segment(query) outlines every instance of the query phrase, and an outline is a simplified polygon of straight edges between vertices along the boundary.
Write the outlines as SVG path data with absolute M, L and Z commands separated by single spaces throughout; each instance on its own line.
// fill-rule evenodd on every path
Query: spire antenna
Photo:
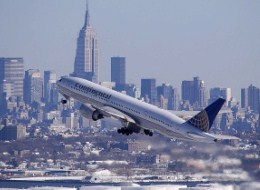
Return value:
M 89 17 L 88 3 L 88 0 L 86 0 L 86 9 L 85 18 L 85 22 L 84 27 L 90 26 L 89 20 L 91 19 L 89 19 L 90 15 Z

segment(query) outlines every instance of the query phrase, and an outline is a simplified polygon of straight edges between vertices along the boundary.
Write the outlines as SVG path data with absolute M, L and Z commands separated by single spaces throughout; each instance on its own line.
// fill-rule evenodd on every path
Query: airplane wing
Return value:
M 242 140 L 240 138 L 233 136 L 225 135 L 215 134 L 211 134 L 210 132 L 210 136 L 211 136 L 217 139 L 218 140 Z
M 131 117 L 124 113 L 112 107 L 108 106 L 105 106 L 97 108 L 96 109 L 105 116 L 108 117 L 113 117 L 121 121 L 136 124 L 135 120 L 131 118 Z

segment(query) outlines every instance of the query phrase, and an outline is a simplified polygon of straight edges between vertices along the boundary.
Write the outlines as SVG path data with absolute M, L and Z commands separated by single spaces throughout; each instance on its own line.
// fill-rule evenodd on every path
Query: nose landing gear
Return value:
M 66 104 L 67 102 L 67 100 L 66 99 L 62 99 L 61 102 L 62 104 Z

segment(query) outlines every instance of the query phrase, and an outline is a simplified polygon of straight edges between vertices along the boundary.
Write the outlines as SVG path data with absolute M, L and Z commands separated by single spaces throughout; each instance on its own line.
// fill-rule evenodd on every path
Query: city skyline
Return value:
M 181 81 L 199 75 L 206 83 L 206 88 L 217 87 L 231 87 L 233 96 L 240 101 L 240 89 L 252 84 L 259 87 L 258 75 L 260 68 L 260 57 L 259 53 L 260 41 L 259 35 L 260 29 L 258 24 L 260 2 L 256 1 L 245 2 L 241 1 L 220 2 L 215 1 L 207 2 L 199 1 L 186 3 L 179 1 L 141 1 L 122 2 L 116 1 L 89 1 L 91 23 L 97 32 L 101 54 L 100 59 L 100 81 L 109 81 L 110 58 L 114 56 L 123 56 L 127 58 L 127 82 L 132 81 L 140 86 L 141 78 L 156 78 L 158 83 L 167 82 L 180 89 Z M 69 75 L 73 69 L 78 31 L 82 26 L 86 5 L 86 1 L 73 2 L 69 1 L 35 1 L 27 0 L 22 2 L 16 1 L 0 1 L 0 21 L 4 26 L 0 32 L 0 41 L 2 45 L 0 49 L 1 57 L 24 57 L 25 69 L 55 70 L 60 75 Z

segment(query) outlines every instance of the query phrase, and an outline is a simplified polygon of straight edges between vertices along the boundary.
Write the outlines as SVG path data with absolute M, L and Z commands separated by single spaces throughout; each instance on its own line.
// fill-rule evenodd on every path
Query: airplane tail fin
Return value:
M 209 131 L 218 113 L 225 101 L 225 99 L 221 98 L 220 98 L 214 102 L 207 107 L 196 115 L 186 122 L 193 126 L 200 129 L 205 132 Z

